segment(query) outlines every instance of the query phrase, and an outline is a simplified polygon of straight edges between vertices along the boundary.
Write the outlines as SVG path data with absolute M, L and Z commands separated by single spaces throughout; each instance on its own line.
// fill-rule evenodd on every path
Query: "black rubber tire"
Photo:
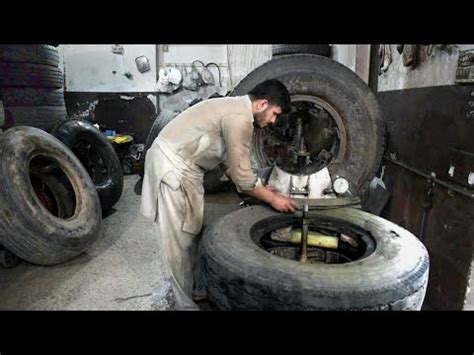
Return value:
M 320 221 L 349 225 L 369 232 L 376 244 L 374 252 L 365 258 L 343 264 L 308 264 L 279 257 L 271 254 L 260 247 L 251 238 L 251 234 L 256 238 L 255 233 L 265 233 L 289 225 L 288 221 L 296 223 L 301 221 L 298 216 L 278 213 L 268 207 L 252 206 L 237 211 L 225 216 L 204 233 L 202 244 L 204 278 L 210 300 L 217 305 L 219 309 L 232 310 L 417 310 L 421 309 L 427 286 L 429 267 L 429 258 L 425 247 L 413 234 L 389 221 L 356 209 L 343 208 L 320 211 L 310 211 L 310 217 Z
M 204 189 L 206 193 L 211 194 L 219 193 L 223 192 L 230 191 L 234 185 L 230 180 L 222 180 L 225 175 L 224 170 L 218 165 L 216 168 L 205 173 L 204 177 L 203 182 Z
M 179 113 L 179 111 L 163 110 L 156 117 L 148 134 L 145 144 L 143 152 L 141 156 L 139 167 L 139 176 L 142 177 L 144 176 L 144 168 L 146 153 L 151 146 L 158 135 L 164 127 L 176 117 Z
M 139 167 L 139 176 L 143 178 L 144 172 L 144 168 L 146 153 L 153 143 L 156 138 L 164 127 L 176 117 L 180 113 L 177 111 L 163 110 L 157 117 L 151 128 L 146 141 L 144 151 L 141 157 L 141 161 Z M 232 183 L 229 181 L 222 181 L 221 179 L 224 173 L 220 167 L 216 167 L 216 168 L 205 173 L 203 184 L 206 193 L 217 193 L 227 191 L 232 187 Z
M 56 106 L 65 107 L 64 93 L 63 89 L 34 88 L 0 88 L 0 98 L 3 102 L 4 106 L 8 107 L 11 106 Z
M 282 56 L 268 61 L 247 75 L 234 89 L 230 96 L 246 95 L 254 86 L 267 79 L 279 79 L 285 84 L 291 95 L 305 95 L 315 97 L 323 100 L 335 110 L 342 120 L 347 140 L 347 144 L 345 152 L 339 161 L 331 161 L 328 167 L 331 176 L 339 175 L 349 180 L 352 189 L 362 197 L 365 193 L 380 164 L 383 151 L 385 129 L 381 111 L 376 98 L 370 89 L 352 70 L 337 62 L 325 57 L 305 54 Z M 266 168 L 265 164 L 260 163 L 259 168 Z
M 107 214 L 113 206 L 117 203 L 121 196 L 123 191 L 123 174 L 120 161 L 112 145 L 104 135 L 94 126 L 89 122 L 73 119 L 59 123 L 53 129 L 52 134 L 61 141 L 78 156 L 84 166 L 90 175 L 96 187 L 100 200 L 103 213 Z M 77 151 L 76 144 L 81 140 L 87 140 L 88 144 L 92 145 L 99 155 L 104 165 L 106 172 L 106 178 L 98 182 L 89 164 L 83 159 L 81 154 Z
M 17 256 L 8 250 L 4 249 L 3 249 L 1 250 L 0 251 L 0 266 L 4 268 L 12 268 L 18 265 L 21 261 L 21 259 Z
M 63 86 L 63 75 L 61 69 L 54 67 L 45 65 L 25 63 L 0 63 L 0 87 L 22 87 L 62 88 Z
M 43 129 L 48 132 L 50 132 L 53 126 L 59 122 L 64 121 L 67 116 L 66 108 L 58 106 L 34 106 L 30 107 L 26 106 L 27 107 L 4 107 L 5 113 L 5 128 L 9 128 L 15 126 L 25 125 Z
M 40 179 L 49 189 L 54 195 L 54 199 L 56 203 L 57 209 L 57 217 L 65 219 L 73 215 L 76 207 L 75 194 L 73 188 L 68 188 L 67 184 L 68 180 L 66 176 L 60 176 L 52 174 L 45 175 L 41 175 Z
M 59 65 L 59 57 L 58 50 L 56 47 L 49 45 L 0 45 L 0 61 L 6 62 L 25 63 L 29 63 L 45 65 L 56 67 Z
M 0 243 L 19 257 L 31 263 L 42 265 L 52 265 L 64 262 L 73 258 L 85 251 L 96 241 L 99 236 L 101 221 L 101 210 L 99 198 L 95 186 L 84 167 L 74 154 L 61 142 L 50 134 L 36 128 L 20 126 L 9 129 L 0 136 L 0 173 L 2 177 L 2 187 L 0 187 Z M 47 156 L 54 161 L 66 175 L 74 187 L 76 203 L 75 213 L 70 219 L 63 219 L 53 216 L 40 202 L 33 189 L 30 180 L 28 163 L 37 155 Z
M 144 150 L 146 152 L 151 146 L 156 138 L 164 127 L 176 117 L 179 113 L 181 112 L 177 111 L 164 110 L 159 113 L 154 122 L 147 137 Z
M 297 44 L 277 44 L 272 46 L 272 56 L 275 57 L 280 55 L 297 54 L 311 54 L 329 57 L 331 56 L 331 48 L 329 44 L 310 45 L 306 44 L 305 45 Z

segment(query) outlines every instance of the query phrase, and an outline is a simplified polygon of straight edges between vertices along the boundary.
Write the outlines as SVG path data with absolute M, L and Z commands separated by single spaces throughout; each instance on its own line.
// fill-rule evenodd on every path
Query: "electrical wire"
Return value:
M 221 74 L 220 68 L 216 63 L 212 62 L 211 62 L 206 65 L 206 68 L 208 68 L 208 66 L 213 65 L 217 68 L 219 77 L 219 86 L 222 87 Z
M 198 60 L 194 60 L 191 64 L 192 67 L 194 67 L 194 63 L 199 62 L 203 67 L 207 67 L 206 66 L 202 61 Z

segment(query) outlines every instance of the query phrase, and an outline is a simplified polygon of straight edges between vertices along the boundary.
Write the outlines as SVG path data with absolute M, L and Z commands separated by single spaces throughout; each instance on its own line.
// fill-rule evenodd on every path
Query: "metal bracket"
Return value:
M 462 195 L 470 198 L 474 198 L 474 193 L 465 188 L 447 182 L 436 177 L 436 174 L 432 173 L 430 175 L 423 172 L 419 170 L 409 166 L 399 161 L 390 158 L 386 156 L 383 156 L 383 159 L 401 167 L 416 174 L 429 180 L 433 180 L 437 184 L 445 187 L 453 191 Z
M 309 194 L 309 176 L 295 177 L 297 176 L 291 175 L 290 180 L 290 196 L 293 195 L 301 195 L 308 196 Z

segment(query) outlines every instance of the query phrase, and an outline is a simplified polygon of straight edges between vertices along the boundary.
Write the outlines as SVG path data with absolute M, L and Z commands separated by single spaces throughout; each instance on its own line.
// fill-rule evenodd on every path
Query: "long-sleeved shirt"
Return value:
M 253 118 L 251 102 L 249 95 L 237 97 L 216 98 L 201 102 L 189 108 L 180 114 L 160 132 L 159 137 L 183 160 L 189 165 L 198 167 L 203 171 L 211 170 L 223 162 L 227 168 L 226 173 L 234 183 L 239 191 L 248 191 L 261 184 L 260 179 L 252 172 L 250 161 L 250 147 L 253 131 Z

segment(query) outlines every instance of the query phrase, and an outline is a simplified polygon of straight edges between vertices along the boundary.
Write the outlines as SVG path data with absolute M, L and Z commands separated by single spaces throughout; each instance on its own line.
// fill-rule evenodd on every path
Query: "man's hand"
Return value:
M 295 211 L 296 206 L 294 202 L 288 197 L 281 195 L 277 193 L 274 193 L 274 197 L 272 201 L 270 203 L 273 208 L 279 212 L 292 213 Z
M 276 210 L 280 212 L 292 213 L 296 210 L 296 205 L 290 198 L 285 196 L 278 193 L 276 188 L 272 187 L 259 186 L 247 192 L 248 194 L 261 200 L 269 204 Z

